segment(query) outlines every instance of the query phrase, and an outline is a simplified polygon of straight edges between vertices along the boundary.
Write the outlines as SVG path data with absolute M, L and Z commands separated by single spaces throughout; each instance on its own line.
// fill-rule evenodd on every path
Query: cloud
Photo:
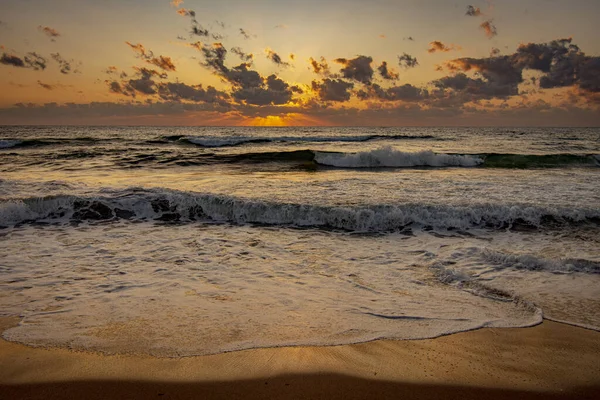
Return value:
M 414 41 L 416 40 L 411 36 L 409 36 L 404 38 L 403 39 L 403 40 Z
M 129 46 L 137 53 L 138 53 L 138 57 L 144 60 L 148 63 L 152 65 L 156 66 L 166 71 L 176 71 L 176 68 L 171 58 L 166 56 L 162 56 L 154 57 L 153 51 L 146 50 L 144 46 L 139 43 L 135 45 L 129 42 L 124 42 Z
M 279 24 L 277 25 L 273 28 L 280 29 L 287 29 L 288 27 L 287 25 L 283 24 Z
M 196 17 L 196 13 L 195 11 L 183 8 L 177 10 L 177 13 L 182 16 L 190 17 L 194 18 Z
M 240 28 L 239 27 L 239 32 L 244 38 L 245 39 L 247 40 L 251 38 L 251 35 L 247 33 L 244 29 Z
M 225 59 L 227 52 L 224 46 L 220 43 L 213 43 L 213 45 L 209 47 L 198 42 L 193 45 L 199 45 L 199 48 L 202 52 L 205 59 L 204 66 L 210 68 L 215 72 L 222 75 L 226 75 L 230 71 L 224 64 Z
M 275 52 L 269 48 L 266 48 L 265 51 L 266 57 L 274 63 L 280 66 L 286 67 L 290 67 L 290 63 L 283 61 L 280 55 L 279 55 Z
M 349 100 L 351 96 L 349 90 L 353 88 L 355 84 L 338 79 L 333 79 L 325 78 L 319 82 L 313 80 L 311 85 L 312 89 L 322 101 L 344 102 Z
M 55 41 L 55 37 L 56 38 L 62 35 L 57 31 L 57 30 L 50 27 L 46 26 L 45 27 L 40 25 L 39 27 L 38 25 L 38 30 L 39 30 L 47 36 L 53 41 Z
M 73 70 L 71 64 L 74 60 L 68 60 L 70 61 L 65 60 L 59 53 L 51 53 L 51 58 L 59 64 L 60 72 L 63 74 L 76 73 L 80 72 L 77 69 Z
M 213 86 L 208 86 L 205 90 L 202 85 L 189 85 L 179 82 L 170 82 L 166 83 L 162 83 L 158 85 L 158 93 L 161 99 L 173 102 L 189 101 L 199 103 L 203 102 L 208 103 L 213 103 L 217 102 L 223 105 L 228 103 L 224 100 L 229 96 L 223 92 L 216 90 Z
M 497 30 L 496 26 L 492 23 L 492 20 L 487 20 L 480 24 L 480 29 L 483 29 L 487 37 L 490 39 L 497 35 Z
M 344 78 L 351 79 L 366 84 L 370 84 L 372 80 L 374 71 L 371 65 L 373 59 L 370 57 L 361 55 L 353 59 L 338 58 L 334 61 L 345 66 L 340 70 Z
M 25 63 L 23 59 L 17 56 L 4 53 L 3 53 L 1 58 L 0 59 L 0 64 L 13 66 L 16 67 L 20 67 L 24 68 L 26 67 Z
M 447 68 L 453 71 L 474 71 L 481 75 L 485 80 L 479 80 L 470 83 L 477 86 L 477 90 L 487 96 L 504 97 L 518 94 L 518 85 L 523 82 L 522 69 L 515 65 L 511 56 L 502 56 L 500 57 L 494 57 L 478 59 L 472 58 L 462 58 L 450 61 L 446 63 Z
M 232 95 L 235 99 L 246 104 L 255 105 L 280 105 L 288 103 L 291 99 L 293 94 L 289 85 L 274 74 L 267 77 L 263 85 L 259 86 L 235 89 Z
M 310 57 L 309 60 L 310 66 L 311 64 L 312 69 L 315 74 L 321 74 L 325 76 L 331 75 L 330 74 L 330 72 L 329 67 L 325 58 L 323 57 L 320 58 L 320 62 Z
M 357 92 L 357 97 L 363 100 L 372 99 L 377 99 L 385 101 L 393 101 L 416 102 L 424 99 L 428 97 L 428 92 L 421 88 L 408 84 L 387 88 L 383 88 L 376 83 L 365 89 Z
M 481 10 L 477 6 L 477 8 L 471 5 L 469 5 L 468 4 L 466 13 L 465 15 L 474 17 L 481 16 L 482 14 Z
M 296 56 L 295 55 L 294 53 L 290 53 L 289 56 L 290 60 L 294 61 Z
M 191 28 L 190 35 L 195 36 L 207 37 L 210 36 L 209 31 L 201 26 L 198 22 L 196 18 L 196 11 L 182 8 L 177 10 L 178 14 L 185 17 L 189 17 L 191 20 Z
M 579 95 L 589 98 L 594 98 L 593 93 L 600 92 L 600 57 L 591 57 L 586 55 L 573 43 L 571 38 L 552 41 L 548 43 L 530 43 L 520 45 L 513 54 L 501 56 L 497 54 L 487 58 L 461 58 L 449 61 L 444 66 L 456 75 L 443 78 L 432 83 L 439 89 L 448 89 L 468 95 L 472 98 L 504 98 L 519 94 L 518 87 L 523 81 L 523 70 L 533 70 L 542 73 L 537 81 L 541 89 L 568 87 L 575 87 Z M 476 76 L 472 78 L 466 76 L 464 72 L 475 72 Z
M 171 3 L 170 1 L 171 6 L 172 6 L 176 8 L 183 4 L 185 2 L 182 0 L 171 0 Z
M 11 54 L 3 53 L 0 59 L 0 64 L 23 68 L 29 68 L 35 70 L 45 70 L 47 66 L 47 60 L 43 57 L 35 52 L 29 52 L 23 57 L 16 56 Z
M 400 56 L 398 56 L 399 65 L 407 69 L 409 68 L 413 68 L 419 65 L 418 60 L 414 57 L 406 53 L 402 53 L 404 54 Z
M 55 87 L 49 84 L 44 83 L 38 80 L 38 82 L 37 80 L 38 85 L 47 90 L 53 90 Z
M 442 52 L 447 52 L 455 50 L 461 50 L 460 46 L 453 45 L 455 44 L 446 45 L 440 41 L 434 41 L 429 43 L 430 48 L 427 50 L 429 53 Z
M 250 62 L 254 59 L 252 58 L 254 57 L 252 53 L 246 53 L 239 47 L 233 47 L 232 49 L 231 47 L 231 52 L 237 55 L 242 61 L 246 62 Z
M 225 61 L 227 54 L 227 49 L 220 43 L 215 43 L 211 46 L 203 46 L 201 50 L 204 56 L 205 61 L 203 65 L 211 70 L 233 86 L 230 94 L 232 98 L 241 103 L 254 106 L 261 105 L 279 105 L 288 103 L 292 98 L 294 92 L 299 93 L 298 87 L 291 87 L 284 81 L 274 75 L 264 78 L 256 71 L 250 69 L 251 64 L 244 62 L 234 67 L 230 68 L 225 65 Z M 243 55 L 248 56 L 240 50 L 236 49 L 231 51 L 239 56 Z M 272 56 L 271 60 L 277 63 L 277 58 Z M 279 60 L 281 64 L 289 64 Z
M 388 69 L 387 62 L 383 61 L 380 66 L 377 67 L 377 68 L 379 72 L 382 77 L 383 78 L 387 80 L 395 80 L 399 79 L 399 74 L 396 72 Z
M 197 24 L 193 24 L 191 32 L 192 36 L 193 35 L 204 37 L 208 37 L 209 36 L 209 32 L 208 30 L 203 28 L 199 25 Z
M 45 70 L 47 65 L 47 62 L 45 58 L 35 52 L 29 52 L 24 58 L 24 62 L 26 66 L 35 70 Z
M 135 67 L 136 73 L 135 79 L 130 79 L 126 81 L 119 82 L 115 81 L 106 81 L 109 87 L 109 91 L 113 93 L 120 94 L 131 97 L 136 97 L 137 94 L 148 96 L 156 94 L 158 89 L 157 83 L 154 78 L 167 79 L 167 74 L 163 72 L 162 73 L 152 69 L 148 69 L 144 67 Z

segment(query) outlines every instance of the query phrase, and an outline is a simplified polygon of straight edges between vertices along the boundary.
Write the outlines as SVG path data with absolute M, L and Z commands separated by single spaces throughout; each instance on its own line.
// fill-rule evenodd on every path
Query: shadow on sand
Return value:
M 212 382 L 180 382 L 98 380 L 88 381 L 56 382 L 29 384 L 0 385 L 0 400 L 25 399 L 201 399 L 366 399 L 455 399 L 459 400 L 530 399 L 550 400 L 561 399 L 600 399 L 600 386 L 573 389 L 562 393 L 554 393 L 447 385 L 433 385 L 366 379 L 337 374 L 297 374 L 277 376 L 270 378 L 247 380 Z

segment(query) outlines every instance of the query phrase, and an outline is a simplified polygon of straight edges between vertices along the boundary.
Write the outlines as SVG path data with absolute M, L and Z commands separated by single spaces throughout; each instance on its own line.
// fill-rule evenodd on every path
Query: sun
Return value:
M 256 117 L 250 121 L 250 126 L 288 126 L 286 119 L 280 116 L 267 116 L 265 117 Z

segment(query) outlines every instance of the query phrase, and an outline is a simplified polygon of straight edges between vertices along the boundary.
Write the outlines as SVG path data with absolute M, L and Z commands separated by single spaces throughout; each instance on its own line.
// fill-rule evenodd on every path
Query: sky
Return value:
M 481 1 L 423 0 L 109 0 L 1 0 L 0 5 L 0 124 L 257 126 L 600 126 L 600 43 L 596 27 L 600 14 L 600 0 L 493 0 Z

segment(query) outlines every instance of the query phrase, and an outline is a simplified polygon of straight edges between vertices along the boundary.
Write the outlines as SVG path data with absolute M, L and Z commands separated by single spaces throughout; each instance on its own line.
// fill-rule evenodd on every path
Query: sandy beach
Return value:
M 513 398 L 597 398 L 600 394 L 600 333 L 549 321 L 538 326 L 522 329 L 484 329 L 427 340 L 409 341 L 382 340 L 368 343 L 342 346 L 256 349 L 209 356 L 176 359 L 158 358 L 140 355 L 106 355 L 57 349 L 34 348 L 0 340 L 0 399 L 61 399 L 72 398 L 185 399 L 280 398 L 284 399 L 433 398 L 480 399 Z M 1 320 L 3 330 L 19 322 L 14 317 Z

